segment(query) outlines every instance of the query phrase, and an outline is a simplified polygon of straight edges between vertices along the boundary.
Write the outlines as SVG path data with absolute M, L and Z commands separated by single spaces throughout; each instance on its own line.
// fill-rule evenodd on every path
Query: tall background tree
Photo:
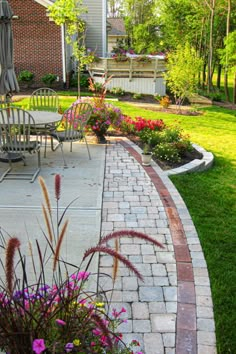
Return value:
M 68 44 L 72 46 L 73 57 L 77 60 L 78 66 L 78 96 L 80 96 L 80 74 L 82 68 L 83 70 L 84 65 L 90 63 L 93 59 L 93 55 L 87 55 L 85 45 L 86 25 L 80 16 L 88 11 L 83 5 L 83 0 L 56 0 L 53 5 L 49 6 L 49 15 L 54 21 L 58 25 L 63 25 L 65 29 L 66 33 L 66 40 Z
M 126 29 L 129 39 L 129 44 L 137 53 L 141 53 L 146 54 L 157 50 L 160 41 L 158 23 L 157 19 L 158 17 L 158 11 L 157 0 L 123 0 L 123 13 L 125 24 Z

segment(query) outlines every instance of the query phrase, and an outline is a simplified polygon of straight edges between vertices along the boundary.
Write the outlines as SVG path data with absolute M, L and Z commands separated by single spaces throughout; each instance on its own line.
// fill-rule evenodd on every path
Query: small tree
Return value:
M 232 31 L 234 32 L 229 33 L 227 37 L 225 38 L 224 43 L 225 46 L 224 49 L 220 50 L 221 63 L 225 68 L 226 71 L 228 71 L 228 68 L 234 70 L 234 88 L 233 99 L 233 103 L 236 103 L 236 31 Z
M 86 8 L 82 6 L 82 0 L 56 0 L 53 5 L 48 7 L 49 15 L 54 21 L 58 25 L 64 25 L 66 30 L 66 42 L 72 46 L 73 51 L 73 55 L 78 62 L 78 96 L 80 96 L 80 71 L 83 67 L 85 65 L 93 61 L 94 57 L 93 55 L 86 55 L 85 40 L 85 28 L 86 30 L 85 22 L 80 18 L 81 14 L 85 13 L 87 12 Z
M 164 76 L 167 82 L 168 86 L 170 90 L 174 95 L 176 103 L 180 106 L 185 98 L 189 98 L 196 92 L 198 81 L 198 75 L 201 69 L 202 61 L 198 56 L 195 50 L 190 47 L 189 43 L 186 43 L 185 46 L 178 45 L 176 51 L 168 53 L 167 67 L 167 71 Z

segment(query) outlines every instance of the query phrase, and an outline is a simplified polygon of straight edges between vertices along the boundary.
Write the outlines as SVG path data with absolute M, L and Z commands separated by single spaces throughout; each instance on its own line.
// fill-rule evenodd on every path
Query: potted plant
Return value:
M 143 151 L 141 155 L 142 159 L 142 165 L 147 166 L 149 166 L 151 162 L 152 155 L 151 148 L 149 144 L 145 144 L 143 148 Z

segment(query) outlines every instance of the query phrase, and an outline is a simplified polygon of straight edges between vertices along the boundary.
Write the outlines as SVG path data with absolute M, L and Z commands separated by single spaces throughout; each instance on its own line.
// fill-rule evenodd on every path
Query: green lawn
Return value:
M 115 103 L 127 114 L 133 117 L 138 116 L 154 119 L 163 119 L 166 124 L 170 124 L 179 121 L 185 132 L 190 134 L 191 140 L 213 153 L 215 157 L 214 167 L 206 172 L 172 177 L 172 180 L 185 201 L 190 212 L 199 235 L 207 263 L 211 281 L 216 327 L 218 353 L 236 353 L 236 338 L 235 334 L 236 318 L 236 302 L 235 298 L 236 290 L 236 187 L 236 111 L 222 109 L 215 106 L 202 109 L 204 114 L 200 116 L 183 116 L 142 110 L 121 102 Z
M 179 121 L 185 132 L 189 134 L 192 141 L 213 152 L 215 159 L 214 167 L 207 172 L 171 177 L 186 203 L 198 232 L 208 266 L 211 281 L 216 327 L 218 354 L 236 353 L 236 338 L 235 334 L 236 318 L 236 303 L 235 299 L 236 289 L 236 203 L 236 112 L 214 106 L 202 109 L 203 115 L 197 116 L 189 116 L 169 114 L 141 109 L 125 102 L 114 102 L 124 113 L 133 117 L 140 116 L 152 119 L 163 119 L 167 125 Z M 71 97 L 60 97 L 62 109 L 67 109 L 75 99 Z M 21 106 L 28 107 L 28 98 L 17 103 Z

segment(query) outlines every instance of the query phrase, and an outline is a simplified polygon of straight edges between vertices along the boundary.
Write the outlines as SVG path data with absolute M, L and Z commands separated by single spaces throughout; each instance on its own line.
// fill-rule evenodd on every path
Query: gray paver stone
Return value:
M 177 301 L 177 287 L 173 287 L 169 286 L 170 287 L 163 287 L 164 293 L 164 297 L 166 302 L 171 301 L 169 302 Z
M 175 333 L 165 333 L 163 334 L 163 338 L 164 346 L 167 347 L 175 347 Z
M 201 306 L 197 306 L 197 317 L 202 318 L 213 318 L 213 308 L 211 307 Z
M 169 282 L 168 277 L 156 277 L 152 278 L 154 279 L 154 285 L 157 286 L 165 286 L 169 285 Z
M 137 302 L 139 300 L 138 296 L 138 292 L 136 291 L 123 291 L 122 297 L 123 299 L 123 301 L 128 302 Z
M 154 249 L 154 247 L 153 246 L 148 244 L 143 244 L 145 245 L 141 245 L 141 250 L 143 255 L 151 255 L 155 254 Z
M 200 318 L 198 319 L 197 320 L 197 329 L 201 331 L 207 331 L 211 332 L 216 330 L 215 329 L 214 320 L 212 319 L 204 319 L 206 318 L 202 319 Z
M 205 296 L 196 296 L 196 302 L 197 306 L 206 306 L 211 307 L 213 306 L 211 297 Z
M 134 332 L 143 333 L 150 333 L 151 331 L 151 325 L 150 320 L 133 320 L 133 330 Z
M 177 313 L 177 302 L 167 302 L 166 305 L 166 312 L 169 313 Z
M 214 332 L 198 331 L 197 334 L 197 340 L 198 344 L 203 345 L 211 345 L 209 346 L 215 345 L 216 341 L 215 333 Z
M 143 255 L 143 263 L 155 263 L 157 262 L 156 257 L 155 255 Z
M 153 314 L 167 313 L 166 312 L 166 307 L 164 302 L 149 302 L 149 312 Z
M 149 319 L 149 314 L 148 305 L 149 304 L 145 303 L 136 302 L 132 304 L 132 308 L 133 318 L 136 319 Z
M 163 345 L 162 338 L 161 334 L 157 333 L 146 333 L 148 334 L 144 334 L 144 352 L 147 354 L 164 354 L 164 349 Z
M 198 346 L 198 352 L 196 353 L 201 354 L 217 354 L 216 348 L 211 346 L 199 345 Z
M 151 318 L 152 328 L 153 332 L 159 332 L 163 333 L 167 332 L 170 333 L 175 332 L 176 324 L 176 315 L 174 314 L 151 314 Z
M 162 264 L 152 264 L 151 267 L 152 267 L 152 271 L 153 275 L 159 277 L 163 277 L 167 276 L 166 267 Z
M 163 301 L 163 292 L 161 287 L 144 287 L 140 286 L 139 291 L 140 302 L 141 301 Z
M 174 254 L 173 252 L 157 252 L 157 261 L 160 263 L 175 263 L 175 259 Z
M 138 286 L 137 277 L 129 276 L 131 277 L 123 277 L 122 282 L 123 286 L 123 290 L 137 290 Z

